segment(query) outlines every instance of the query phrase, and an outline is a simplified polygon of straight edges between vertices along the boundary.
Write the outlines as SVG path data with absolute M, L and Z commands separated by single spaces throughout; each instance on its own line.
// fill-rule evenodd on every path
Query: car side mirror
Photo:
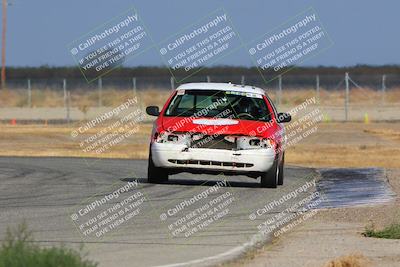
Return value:
M 158 116 L 160 114 L 159 109 L 159 107 L 157 106 L 150 106 L 146 107 L 146 113 L 149 115 L 154 116 Z
M 280 123 L 290 122 L 291 120 L 291 115 L 288 113 L 278 113 L 277 116 L 277 122 Z

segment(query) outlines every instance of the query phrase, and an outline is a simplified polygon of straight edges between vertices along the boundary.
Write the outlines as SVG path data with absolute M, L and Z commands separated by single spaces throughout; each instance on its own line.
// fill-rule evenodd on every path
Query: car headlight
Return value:
M 273 139 L 267 138 L 263 138 L 265 139 L 262 139 L 261 143 L 261 147 L 268 148 L 275 148 L 276 144 L 276 143 Z
M 184 134 L 177 134 L 165 132 L 163 132 L 155 136 L 155 142 L 160 143 L 176 143 L 181 144 L 179 143 L 186 144 L 187 142 L 187 136 Z
M 250 139 L 249 141 L 249 145 L 252 146 L 259 146 L 260 144 L 260 139 Z
M 276 144 L 274 140 L 269 138 L 261 138 L 253 137 L 243 136 L 237 138 L 237 148 L 240 149 L 251 149 L 270 148 L 275 148 L 275 144 Z
M 176 135 L 171 134 L 167 136 L 167 141 L 170 142 L 177 142 L 179 139 L 177 135 Z

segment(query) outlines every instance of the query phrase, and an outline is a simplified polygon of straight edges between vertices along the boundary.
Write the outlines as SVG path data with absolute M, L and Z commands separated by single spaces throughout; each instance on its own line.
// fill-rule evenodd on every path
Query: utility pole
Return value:
M 7 0 L 2 0 L 2 58 L 1 63 L 2 61 L 1 76 L 1 88 L 5 89 L 6 83 L 6 65 L 5 67 L 6 61 L 6 39 L 7 19 Z
M 278 77 L 278 100 L 277 102 L 279 107 L 281 106 L 282 96 L 282 77 L 280 74 Z
M 31 84 L 31 80 L 29 79 L 27 80 L 28 86 L 28 107 L 31 108 L 32 106 L 32 95 Z
M 174 77 L 171 76 L 170 78 L 171 90 L 174 90 L 175 88 Z
M 348 112 L 349 96 L 349 75 L 346 71 L 345 76 L 345 87 L 346 85 L 345 90 L 345 121 L 349 120 L 348 119 Z
M 320 101 L 320 84 L 319 75 L 317 75 L 316 78 L 316 92 L 317 102 L 319 105 Z
M 68 125 L 70 122 L 70 110 L 71 100 L 70 91 L 67 91 L 67 105 L 66 114 L 66 118 Z
M 98 80 L 98 106 L 101 107 L 103 105 L 102 100 L 102 90 L 103 86 L 102 84 L 102 80 L 101 76 Z
M 134 98 L 137 94 L 136 81 L 136 77 L 133 77 L 132 80 L 133 94 Z
M 67 104 L 67 83 L 66 79 L 63 79 L 63 90 L 64 100 L 63 98 L 64 102 L 64 108 L 66 108 Z
M 386 85 L 385 83 L 386 81 L 386 75 L 383 75 L 382 78 L 382 104 L 386 103 L 385 102 Z

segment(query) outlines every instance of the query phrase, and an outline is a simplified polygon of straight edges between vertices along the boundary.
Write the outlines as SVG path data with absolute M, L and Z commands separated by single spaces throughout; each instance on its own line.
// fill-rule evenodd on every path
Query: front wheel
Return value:
M 261 175 L 261 187 L 266 188 L 277 188 L 278 182 L 279 172 L 280 168 L 278 166 L 278 159 L 276 158 L 271 168 L 267 171 Z
M 159 167 L 156 167 L 153 162 L 151 152 L 151 147 L 150 149 L 148 163 L 148 170 L 147 175 L 148 183 L 156 183 L 167 182 L 168 180 L 168 174 L 167 170 L 164 169 Z

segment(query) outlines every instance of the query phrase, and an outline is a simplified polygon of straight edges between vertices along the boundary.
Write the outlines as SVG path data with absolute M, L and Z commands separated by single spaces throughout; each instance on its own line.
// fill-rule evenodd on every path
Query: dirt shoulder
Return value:
M 230 267 L 257 266 L 279 267 L 286 266 L 301 267 L 344 266 L 373 266 L 394 267 L 400 266 L 400 240 L 369 238 L 362 235 L 366 227 L 373 225 L 379 230 L 392 223 L 400 223 L 400 197 L 394 202 L 373 206 L 330 209 L 319 211 L 316 215 L 275 239 L 272 243 L 250 253 L 240 260 L 226 265 Z M 328 123 L 320 124 L 317 132 L 285 152 L 288 163 L 319 168 L 330 167 L 381 167 L 386 169 L 386 177 L 394 192 L 400 196 L 400 123 L 373 123 L 369 124 L 355 123 Z M 358 265 L 339 265 L 325 265 L 333 260 L 346 255 L 349 261 L 362 262 Z
M 371 123 L 367 124 L 361 123 L 322 123 L 318 125 L 318 130 L 297 144 L 287 149 L 286 154 L 286 160 L 291 163 L 311 167 L 371 167 L 394 168 L 400 168 L 400 123 Z
M 400 221 L 400 201 L 398 197 L 396 201 L 382 205 L 351 208 L 342 208 L 319 211 L 316 215 L 302 224 L 282 235 L 271 244 L 266 246 L 247 257 L 229 265 L 230 267 L 249 266 L 257 266 L 279 267 L 283 266 L 302 267 L 321 267 L 336 258 L 348 255 L 352 258 L 359 256 L 365 262 L 361 265 L 334 265 L 338 266 L 363 266 L 395 267 L 400 266 L 400 240 L 390 239 L 367 238 L 362 235 L 366 226 L 374 224 L 376 228 L 380 229 L 389 224 Z M 398 195 L 400 194 L 400 169 L 387 170 L 387 177 L 394 192 Z

